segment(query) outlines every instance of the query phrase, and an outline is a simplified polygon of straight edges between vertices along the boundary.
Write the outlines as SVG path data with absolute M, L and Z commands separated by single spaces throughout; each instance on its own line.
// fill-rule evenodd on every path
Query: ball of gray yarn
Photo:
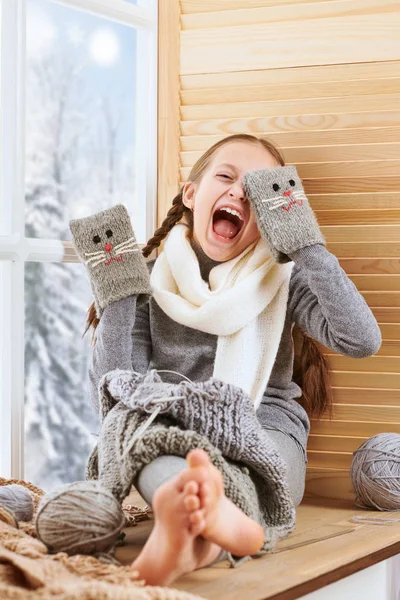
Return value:
M 125 524 L 125 516 L 119 503 L 111 493 L 97 481 L 81 481 L 60 486 L 44 496 L 39 505 L 36 520 L 36 530 L 38 537 L 47 547 L 50 552 L 65 552 L 69 554 L 89 554 L 106 553 L 113 550 L 120 532 Z
M 34 506 L 32 497 L 28 489 L 18 484 L 9 484 L 11 485 L 0 486 L 0 505 L 5 507 L 13 513 L 17 521 L 32 521 Z
M 358 498 L 362 500 L 365 506 L 355 503 L 362 508 L 371 507 L 383 511 L 400 510 L 400 434 L 388 432 L 375 435 L 367 440 L 354 452 L 350 473 L 352 484 Z

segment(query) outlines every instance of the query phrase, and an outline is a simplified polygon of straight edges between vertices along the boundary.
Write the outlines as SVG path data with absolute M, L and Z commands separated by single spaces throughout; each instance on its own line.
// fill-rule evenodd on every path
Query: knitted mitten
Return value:
M 127 209 L 124 205 L 120 204 L 85 218 L 71 220 L 69 224 L 73 237 L 74 246 L 82 262 L 86 265 L 92 290 L 94 295 L 97 317 L 100 318 L 105 307 L 111 303 L 132 295 L 138 295 L 137 306 L 145 304 L 152 293 L 148 269 L 144 258 L 137 244 Z
M 290 253 L 304 247 L 318 243 L 326 245 L 325 239 L 319 228 L 317 220 L 306 196 L 295 166 L 279 167 L 247 172 L 243 178 L 243 187 L 255 213 L 256 221 L 262 237 L 269 247 L 277 263 L 290 263 Z

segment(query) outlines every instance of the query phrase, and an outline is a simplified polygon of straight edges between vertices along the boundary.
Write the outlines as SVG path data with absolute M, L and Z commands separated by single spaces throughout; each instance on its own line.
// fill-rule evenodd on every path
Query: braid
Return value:
M 159 247 L 163 239 L 167 236 L 169 232 L 181 219 L 185 213 L 189 220 L 193 220 L 191 211 L 183 204 L 182 197 L 183 191 L 182 189 L 174 199 L 165 219 L 159 229 L 156 230 L 152 238 L 149 239 L 146 246 L 142 250 L 143 257 L 148 257 L 155 248 Z

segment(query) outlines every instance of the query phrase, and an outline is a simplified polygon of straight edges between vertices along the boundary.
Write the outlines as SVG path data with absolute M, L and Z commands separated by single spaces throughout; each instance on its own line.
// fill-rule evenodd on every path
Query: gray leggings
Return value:
M 293 438 L 282 432 L 275 430 L 268 430 L 270 436 L 287 465 L 287 476 L 289 489 L 293 501 L 296 507 L 300 504 L 304 494 L 306 465 L 301 447 Z M 186 460 L 181 457 L 173 455 L 164 455 L 157 458 L 142 469 L 136 481 L 135 486 L 140 494 L 150 507 L 155 490 L 162 484 L 188 467 Z

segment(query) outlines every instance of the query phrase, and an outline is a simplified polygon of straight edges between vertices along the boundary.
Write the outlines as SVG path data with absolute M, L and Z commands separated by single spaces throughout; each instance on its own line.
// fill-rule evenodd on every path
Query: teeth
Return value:
M 223 207 L 218 210 L 225 211 L 226 211 L 240 218 L 241 221 L 243 221 L 243 219 L 240 213 L 234 209 L 232 209 L 228 207 Z

